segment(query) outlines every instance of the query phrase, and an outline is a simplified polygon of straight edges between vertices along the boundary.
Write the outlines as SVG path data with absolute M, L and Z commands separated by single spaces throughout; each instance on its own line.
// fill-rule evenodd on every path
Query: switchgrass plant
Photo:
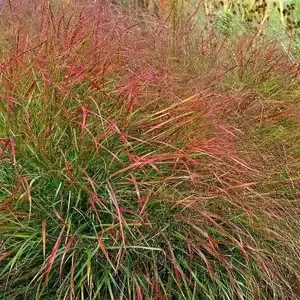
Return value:
M 33 2 L 23 0 L 21 4 L 10 1 L 1 14 L 0 95 L 0 283 L 1 299 L 256 299 L 300 299 L 299 158 L 300 151 L 299 92 L 299 69 L 277 43 L 264 37 L 256 38 L 251 34 L 236 38 L 222 38 L 213 31 L 194 33 L 186 23 L 176 34 L 165 24 L 144 13 L 131 11 L 107 2 L 75 2 L 65 8 L 49 1 Z

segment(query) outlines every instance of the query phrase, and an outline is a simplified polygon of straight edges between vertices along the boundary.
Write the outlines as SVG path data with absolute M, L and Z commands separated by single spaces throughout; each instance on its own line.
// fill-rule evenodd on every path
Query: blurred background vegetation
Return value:
M 220 34 L 240 35 L 250 31 L 256 32 L 261 35 L 264 34 L 277 39 L 281 41 L 286 51 L 291 49 L 294 56 L 299 56 L 300 52 L 300 0 L 233 0 L 235 1 L 225 0 L 218 1 L 210 0 L 114 0 L 118 3 L 140 8 L 143 12 L 147 11 L 177 29 L 181 26 L 186 26 L 186 17 L 189 16 L 189 25 L 192 27 L 198 26 L 200 30 L 211 28 L 215 29 L 216 32 Z

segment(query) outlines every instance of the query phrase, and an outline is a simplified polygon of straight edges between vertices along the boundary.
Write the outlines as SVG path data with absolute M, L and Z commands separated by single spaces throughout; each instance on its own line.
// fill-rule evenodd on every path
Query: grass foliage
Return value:
M 250 34 L 231 37 L 217 35 L 214 29 L 195 32 L 189 17 L 174 31 L 167 23 L 145 13 L 104 2 L 78 1 L 66 8 L 46 1 L 9 1 L 1 13 L 0 94 L 0 283 L 1 299 L 225 299 L 300 299 L 300 204 L 299 165 L 300 145 L 300 114 L 299 67 L 275 40 Z

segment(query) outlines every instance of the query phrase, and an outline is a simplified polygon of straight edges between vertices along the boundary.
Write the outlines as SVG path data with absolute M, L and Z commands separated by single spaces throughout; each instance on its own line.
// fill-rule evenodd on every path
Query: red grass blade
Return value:
M 42 238 L 43 252 L 44 260 L 46 257 L 46 220 L 43 220 L 42 223 Z
M 44 285 L 47 285 L 49 276 L 52 269 L 53 264 L 55 260 L 57 252 L 59 248 L 62 238 L 63 234 L 65 230 L 65 226 L 64 226 L 61 231 L 56 241 L 51 253 L 49 257 L 46 265 L 44 271 Z

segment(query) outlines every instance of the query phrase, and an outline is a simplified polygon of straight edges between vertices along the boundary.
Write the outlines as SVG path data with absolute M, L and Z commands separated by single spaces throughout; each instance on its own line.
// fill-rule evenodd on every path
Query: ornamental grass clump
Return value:
M 233 39 L 217 37 L 213 31 L 196 33 L 182 26 L 176 34 L 165 24 L 141 11 L 136 12 L 104 2 L 90 2 L 84 7 L 77 2 L 63 8 L 46 3 L 24 1 L 21 7 L 11 0 L 1 15 L 0 96 L 0 288 L 2 299 L 264 299 L 296 299 L 300 297 L 299 282 L 300 225 L 299 214 L 299 128 L 299 68 L 276 43 L 263 37 L 245 36 Z

